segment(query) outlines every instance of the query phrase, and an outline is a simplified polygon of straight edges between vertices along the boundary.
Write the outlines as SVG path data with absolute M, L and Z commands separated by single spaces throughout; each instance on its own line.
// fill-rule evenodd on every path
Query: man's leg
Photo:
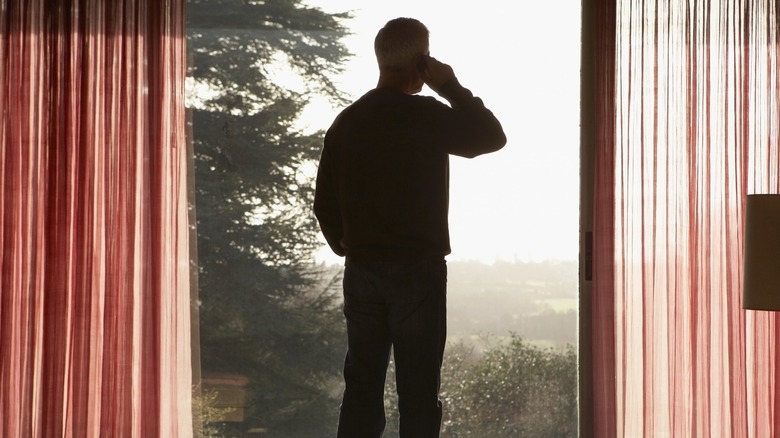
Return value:
M 422 262 L 409 272 L 408 282 L 397 285 L 403 289 L 396 295 L 403 299 L 391 304 L 389 317 L 394 355 L 396 363 L 396 379 L 399 402 L 400 424 L 399 432 L 401 437 L 429 438 L 439 436 L 442 416 L 442 405 L 438 398 L 440 386 L 440 374 L 446 338 L 446 263 L 442 258 Z
M 391 344 L 386 320 L 387 312 L 383 297 L 378 292 L 376 286 L 376 276 L 372 271 L 371 266 L 348 262 L 344 274 L 344 312 L 347 322 L 348 348 L 344 368 L 344 377 L 346 386 L 341 407 L 337 437 L 342 438 L 380 438 L 385 428 L 384 388 Z

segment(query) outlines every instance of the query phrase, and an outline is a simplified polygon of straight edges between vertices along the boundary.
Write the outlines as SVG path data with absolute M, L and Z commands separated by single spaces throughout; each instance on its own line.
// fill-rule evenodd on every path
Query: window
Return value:
M 377 77 L 372 48 L 374 33 L 390 18 L 411 14 L 431 29 L 431 55 L 453 67 L 462 84 L 482 98 L 503 124 L 510 141 L 504 151 L 472 160 L 452 158 L 450 211 L 453 252 L 449 260 L 449 340 L 441 395 L 446 403 L 443 436 L 516 436 L 518 432 L 543 435 L 576 436 L 576 339 L 579 167 L 579 2 L 523 4 L 510 14 L 498 0 L 482 1 L 480 10 L 438 2 L 397 2 L 369 7 L 358 1 L 261 2 L 190 0 L 188 4 L 188 42 L 191 71 L 187 82 L 194 152 L 198 251 L 201 384 L 196 404 L 207 436 L 331 436 L 337 419 L 345 338 L 340 302 L 340 261 L 327 254 L 310 211 L 314 175 L 323 133 L 339 109 L 375 85 Z M 388 379 L 388 436 L 394 436 L 393 387 Z M 352 19 L 337 15 L 352 10 Z

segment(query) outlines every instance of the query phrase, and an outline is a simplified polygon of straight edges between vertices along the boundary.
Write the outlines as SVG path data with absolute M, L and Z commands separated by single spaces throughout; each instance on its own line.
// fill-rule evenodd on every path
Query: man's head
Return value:
M 417 75 L 415 66 L 422 56 L 427 55 L 429 51 L 429 31 L 423 23 L 413 18 L 396 18 L 386 23 L 376 36 L 374 45 L 380 74 L 403 75 Z

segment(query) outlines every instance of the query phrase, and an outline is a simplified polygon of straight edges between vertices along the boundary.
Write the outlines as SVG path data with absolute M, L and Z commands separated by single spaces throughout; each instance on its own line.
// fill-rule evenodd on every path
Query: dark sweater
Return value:
M 481 101 L 452 78 L 442 88 L 441 94 L 452 106 L 441 103 L 434 98 L 406 94 L 396 88 L 378 88 L 370 91 L 340 113 L 326 134 L 317 176 L 314 210 L 328 244 L 337 255 L 358 259 L 411 260 L 434 256 L 443 256 L 450 253 L 448 221 L 449 154 L 470 158 L 501 149 L 507 140 L 499 122 Z

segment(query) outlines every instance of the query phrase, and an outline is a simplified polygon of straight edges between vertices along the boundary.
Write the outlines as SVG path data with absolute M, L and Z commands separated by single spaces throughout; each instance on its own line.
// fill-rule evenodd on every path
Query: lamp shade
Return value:
M 756 195 L 747 195 L 745 226 L 745 243 L 743 287 L 743 308 L 755 310 L 780 310 L 780 195 Z

